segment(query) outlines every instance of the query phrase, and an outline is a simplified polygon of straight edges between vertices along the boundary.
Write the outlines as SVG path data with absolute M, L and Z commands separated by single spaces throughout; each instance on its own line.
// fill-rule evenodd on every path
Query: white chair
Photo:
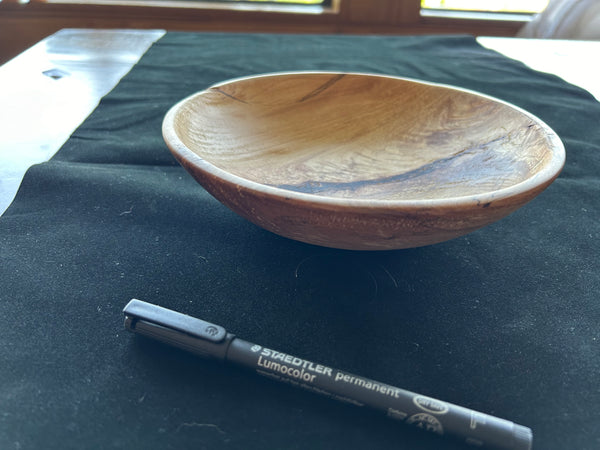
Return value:
M 600 40 L 600 0 L 550 0 L 546 9 L 521 29 L 517 35 L 518 37 L 548 39 L 550 38 L 561 39 L 592 40 Z

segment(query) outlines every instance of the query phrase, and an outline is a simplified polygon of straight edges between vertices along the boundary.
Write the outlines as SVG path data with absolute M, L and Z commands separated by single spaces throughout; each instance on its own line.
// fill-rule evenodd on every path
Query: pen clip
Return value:
M 226 330 L 221 326 L 217 325 L 168 309 L 136 299 L 132 299 L 126 306 L 123 311 L 126 317 L 125 324 L 126 328 L 131 331 L 135 331 L 136 322 L 140 320 L 147 323 L 157 325 L 164 328 L 185 333 L 191 336 L 215 343 L 218 343 L 224 340 L 227 334 Z

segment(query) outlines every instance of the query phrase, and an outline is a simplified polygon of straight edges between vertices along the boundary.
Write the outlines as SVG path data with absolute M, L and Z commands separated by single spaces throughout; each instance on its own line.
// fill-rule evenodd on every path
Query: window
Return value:
M 10 1 L 26 2 L 33 1 L 37 3 L 91 5 L 131 5 L 151 7 L 197 8 L 207 10 L 241 11 L 246 12 L 250 11 L 283 12 L 294 14 L 301 13 L 312 14 L 312 15 L 321 13 L 326 10 L 334 10 L 333 6 L 340 0 L 12 0 Z
M 308 5 L 312 5 L 329 6 L 331 2 L 327 0 L 216 0 L 219 1 L 233 2 L 244 3 L 252 3 L 256 2 L 267 3 L 287 4 Z
M 549 0 L 421 0 L 421 17 L 433 17 L 463 19 L 496 20 L 501 20 L 521 22 L 525 22 L 530 20 L 533 14 L 541 12 L 547 7 Z

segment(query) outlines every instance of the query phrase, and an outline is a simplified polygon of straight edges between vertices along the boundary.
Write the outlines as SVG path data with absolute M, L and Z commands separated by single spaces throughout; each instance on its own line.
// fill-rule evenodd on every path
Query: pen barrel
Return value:
M 471 445 L 488 448 L 511 450 L 527 450 L 531 448 L 531 429 L 512 422 L 408 391 L 389 385 L 345 372 L 235 338 L 230 344 L 226 357 L 226 361 L 251 369 L 264 376 L 302 388 L 344 402 L 359 406 L 364 406 L 384 412 L 388 417 L 439 435 L 451 435 Z

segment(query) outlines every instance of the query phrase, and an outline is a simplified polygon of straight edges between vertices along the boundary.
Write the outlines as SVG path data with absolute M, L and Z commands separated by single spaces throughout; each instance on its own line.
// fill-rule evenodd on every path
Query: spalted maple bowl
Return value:
M 558 176 L 566 158 L 562 142 L 549 127 L 533 115 L 505 102 L 464 89 L 388 76 L 318 72 L 270 74 L 223 82 L 182 100 L 167 113 L 163 125 L 163 137 L 176 158 L 208 192 L 232 210 L 261 227 L 288 238 L 322 246 L 361 250 L 384 250 L 421 246 L 441 242 L 473 231 L 502 218 L 534 198 Z

